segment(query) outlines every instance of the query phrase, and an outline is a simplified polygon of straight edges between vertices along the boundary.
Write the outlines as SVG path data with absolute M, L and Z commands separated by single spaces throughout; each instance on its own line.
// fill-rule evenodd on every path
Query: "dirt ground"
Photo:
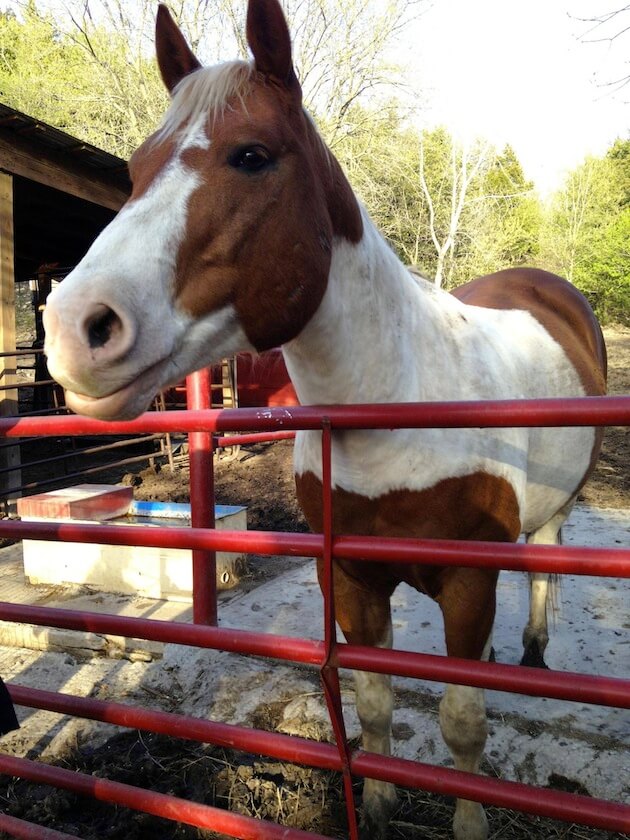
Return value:
M 232 753 L 158 735 L 129 731 L 114 737 L 98 750 L 90 750 L 87 745 L 61 761 L 63 767 L 227 809 L 234 812 L 341 839 L 347 837 L 347 824 L 339 774 L 277 762 L 264 761 L 253 755 Z M 85 800 L 72 793 L 18 780 L 0 790 L 3 808 L 11 815 L 88 840 L 219 840 L 223 835 L 92 800 Z M 389 840 L 452 840 L 453 801 L 446 797 L 400 789 L 398 806 L 390 823 Z M 624 836 L 489 807 L 486 811 L 492 831 L 491 840 L 622 840 Z M 577 784 L 559 776 L 550 780 L 554 788 L 574 793 L 585 793 Z M 273 719 L 255 722 L 266 729 L 273 728 Z M 354 783 L 354 797 L 359 802 L 362 785 Z M 481 770 L 491 775 L 492 767 L 486 763 Z
M 601 507 L 622 508 L 630 507 L 630 429 L 626 427 L 612 427 L 606 429 L 601 454 L 595 472 L 583 489 L 579 499 L 585 503 Z M 608 353 L 609 371 L 608 376 L 608 394 L 613 395 L 630 395 L 630 329 L 608 329 L 604 331 Z
M 336 774 L 302 768 L 148 733 L 129 731 L 111 738 L 105 746 L 93 750 L 88 743 L 79 744 L 71 754 L 58 757 L 62 766 L 165 792 L 340 838 L 347 836 L 340 778 Z M 85 801 L 74 794 L 16 780 L 0 784 L 0 806 L 10 814 L 89 840 L 110 838 L 132 840 L 215 838 L 216 834 L 93 801 Z M 218 503 L 248 505 L 248 528 L 266 530 L 306 530 L 306 525 L 295 500 L 291 465 L 292 445 L 289 441 L 248 447 L 217 460 L 216 493 Z M 581 501 L 599 507 L 630 508 L 630 433 L 626 428 L 607 429 L 597 470 L 580 495 Z M 400 804 L 391 824 L 390 840 L 442 839 L 451 838 L 452 804 L 447 798 L 401 791 Z M 611 840 L 622 836 L 529 817 L 512 812 L 489 808 L 492 837 L 504 840 Z M 184 501 L 188 500 L 188 471 L 184 464 L 175 471 L 148 469 L 125 475 L 138 499 Z M 607 330 L 611 394 L 630 394 L 630 330 Z M 257 563 L 253 556 L 248 584 L 253 586 L 291 561 Z M 278 727 L 280 710 L 269 704 L 254 725 L 271 731 Z M 584 793 L 575 783 L 560 777 L 549 780 L 552 787 Z M 490 764 L 483 769 L 492 775 Z

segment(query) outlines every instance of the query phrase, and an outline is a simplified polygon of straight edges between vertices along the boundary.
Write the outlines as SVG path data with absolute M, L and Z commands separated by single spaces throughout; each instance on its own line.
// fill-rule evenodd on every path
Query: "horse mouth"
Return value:
M 75 413 L 96 419 L 107 421 L 133 420 L 148 409 L 153 399 L 164 385 L 164 370 L 170 358 L 165 358 L 155 363 L 138 374 L 129 382 L 116 390 L 104 396 L 92 396 L 67 389 L 65 393 L 67 406 Z

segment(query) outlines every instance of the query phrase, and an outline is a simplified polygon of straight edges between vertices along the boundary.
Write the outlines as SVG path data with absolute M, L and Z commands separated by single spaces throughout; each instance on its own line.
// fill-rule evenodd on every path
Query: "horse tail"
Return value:
M 546 604 L 547 617 L 550 622 L 555 628 L 557 619 L 561 612 L 562 598 L 561 600 L 562 588 L 562 575 L 555 573 L 549 575 Z

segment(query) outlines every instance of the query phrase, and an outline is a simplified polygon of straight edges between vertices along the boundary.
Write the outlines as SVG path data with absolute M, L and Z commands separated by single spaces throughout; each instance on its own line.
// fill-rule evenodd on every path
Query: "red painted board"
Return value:
M 23 518 L 34 518 L 93 520 L 99 521 L 113 518 L 126 514 L 133 497 L 132 487 L 100 484 L 84 484 L 17 499 L 17 514 Z

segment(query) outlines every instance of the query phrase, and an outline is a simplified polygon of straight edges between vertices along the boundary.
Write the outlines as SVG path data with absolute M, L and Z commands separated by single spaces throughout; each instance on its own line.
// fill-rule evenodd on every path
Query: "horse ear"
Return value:
M 299 90 L 299 84 L 292 63 L 290 32 L 284 14 L 278 0 L 249 0 L 247 16 L 247 40 L 254 56 L 256 70 L 290 88 Z
M 162 78 L 168 90 L 172 92 L 177 83 L 188 74 L 202 66 L 190 49 L 183 35 L 173 19 L 166 5 L 159 4 L 156 21 L 156 51 L 158 64 Z

